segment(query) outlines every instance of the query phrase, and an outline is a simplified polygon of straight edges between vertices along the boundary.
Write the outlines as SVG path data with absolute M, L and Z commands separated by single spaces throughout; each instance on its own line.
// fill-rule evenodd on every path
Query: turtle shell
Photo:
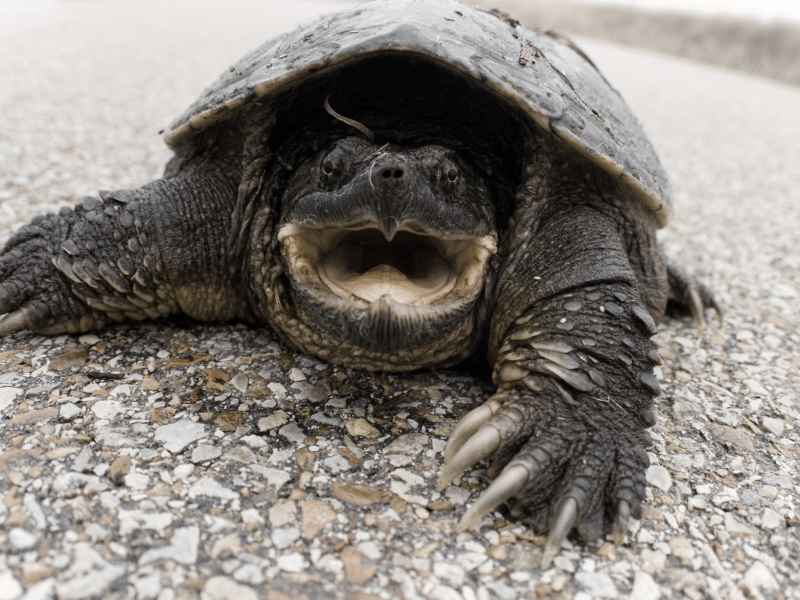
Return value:
M 229 69 L 190 107 L 165 130 L 164 138 L 169 147 L 178 147 L 195 132 L 233 116 L 252 101 L 264 101 L 322 71 L 380 54 L 407 53 L 428 59 L 476 82 L 519 109 L 525 116 L 613 176 L 622 180 L 651 212 L 658 226 L 664 226 L 673 212 L 668 180 L 655 152 L 629 107 L 586 55 L 569 40 L 553 32 L 527 29 L 506 15 L 466 6 L 451 0 L 378 0 L 304 24 L 263 44 Z

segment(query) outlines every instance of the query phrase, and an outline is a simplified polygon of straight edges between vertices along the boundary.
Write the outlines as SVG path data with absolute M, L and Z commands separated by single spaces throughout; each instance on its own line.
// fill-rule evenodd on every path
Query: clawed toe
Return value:
M 626 500 L 621 500 L 618 505 L 617 512 L 614 524 L 612 537 L 615 544 L 619 545 L 623 543 L 625 535 L 627 531 L 631 515 L 631 509 L 629 504 Z
M 500 407 L 500 402 L 495 399 L 491 399 L 479 407 L 471 411 L 461 419 L 452 432 L 444 453 L 444 459 L 445 463 L 450 462 L 453 457 L 467 440 L 485 424 L 496 414 Z
M 712 293 L 702 285 L 692 286 L 688 291 L 688 303 L 696 328 L 701 329 L 705 327 L 707 323 L 705 313 L 707 309 L 713 309 L 720 323 L 722 322 L 722 311 L 721 307 Z
M 499 431 L 491 425 L 487 425 L 479 430 L 466 441 L 443 467 L 437 487 L 439 491 L 447 487 L 452 481 L 466 470 L 480 461 L 490 456 L 499 448 L 501 440 Z
M 566 497 L 558 506 L 551 521 L 550 530 L 542 557 L 541 568 L 546 569 L 549 567 L 553 559 L 559 551 L 566 537 L 575 526 L 578 520 L 579 510 L 578 502 L 572 497 Z
M 709 309 L 714 310 L 719 321 L 722 321 L 722 309 L 711 290 L 701 282 L 697 280 L 680 267 L 672 263 L 667 263 L 669 284 L 672 297 L 688 308 L 698 329 L 705 327 L 706 323 L 705 312 Z
M 467 530 L 489 513 L 503 503 L 518 495 L 525 487 L 531 479 L 531 475 L 527 467 L 519 463 L 512 463 L 502 472 L 469 508 L 462 517 L 457 527 L 458 532 Z

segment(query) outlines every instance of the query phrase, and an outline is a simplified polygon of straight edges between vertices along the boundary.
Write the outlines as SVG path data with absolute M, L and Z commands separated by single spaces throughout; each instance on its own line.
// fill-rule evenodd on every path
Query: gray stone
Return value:
M 10 571 L 2 571 L 0 574 L 0 600 L 16 600 L 22 596 L 23 592 L 22 585 L 15 578 Z
M 240 393 L 245 394 L 247 391 L 249 383 L 249 380 L 247 375 L 243 373 L 239 373 L 232 378 L 230 382 Z
M 783 526 L 785 522 L 783 517 L 777 512 L 770 508 L 765 508 L 764 512 L 762 516 L 762 520 L 761 527 L 767 529 L 775 529 Z
M 230 500 L 240 498 L 239 493 L 223 486 L 212 477 L 208 476 L 200 479 L 189 487 L 189 497 L 194 498 L 201 496 Z
M 253 464 L 249 468 L 265 477 L 268 483 L 273 486 L 276 492 L 286 483 L 292 479 L 292 474 L 279 469 L 268 467 L 264 467 L 257 464 Z
M 161 576 L 158 574 L 153 574 L 145 576 L 132 578 L 131 580 L 136 591 L 136 600 L 155 600 L 162 589 L 161 582 Z
M 29 550 L 37 546 L 39 540 L 38 536 L 20 527 L 13 527 L 8 533 L 8 541 L 12 549 L 17 552 Z
M 185 419 L 174 423 L 161 426 L 156 429 L 155 436 L 156 441 L 161 442 L 166 449 L 173 454 L 180 453 L 190 444 L 206 437 L 207 433 L 204 425 Z
M 304 444 L 307 435 L 295 422 L 291 422 L 279 429 L 279 434 L 284 437 L 289 441 L 297 445 Z
M 190 526 L 176 529 L 170 539 L 170 545 L 158 548 L 153 548 L 143 553 L 139 560 L 139 566 L 154 562 L 165 560 L 173 560 L 181 564 L 190 565 L 194 564 L 197 560 L 200 534 L 200 530 L 198 526 Z
M 387 454 L 399 454 L 411 456 L 415 456 L 425 450 L 430 440 L 429 436 L 421 433 L 407 433 L 399 436 L 384 448 L 383 452 Z
M 314 403 L 318 403 L 327 401 L 329 397 L 329 393 L 324 389 L 318 386 L 303 381 L 293 383 L 291 387 L 296 390 L 295 399 L 299 401 L 302 400 L 307 400 Z
M 107 589 L 118 579 L 124 576 L 126 570 L 124 566 L 112 564 L 107 561 L 94 549 L 90 543 L 82 542 L 75 545 L 73 556 L 73 561 L 65 576 L 61 576 L 55 586 L 55 592 L 58 600 L 83 600 L 89 598 L 102 596 Z
M 658 488 L 665 492 L 669 491 L 672 485 L 671 477 L 668 471 L 663 467 L 659 465 L 651 465 L 647 470 L 646 475 L 648 484 Z
M 279 549 L 283 549 L 291 547 L 300 537 L 300 528 L 290 526 L 288 527 L 280 527 L 273 530 L 271 537 L 274 545 Z
M 289 422 L 289 416 L 284 410 L 278 410 L 268 416 L 258 420 L 258 427 L 260 431 L 264 432 L 281 427 Z
M 16 397 L 23 393 L 23 390 L 21 388 L 11 387 L 0 387 L 0 411 L 3 411 L 11 405 Z
M 644 571 L 637 571 L 634 577 L 634 581 L 629 600 L 658 600 L 661 596 L 661 590 L 659 586 L 655 581 L 651 575 Z
M 146 474 L 140 473 L 129 473 L 124 476 L 124 482 L 126 487 L 135 491 L 144 491 L 149 485 L 149 478 Z
M 297 552 L 294 552 L 277 557 L 277 565 L 280 570 L 292 573 L 302 573 L 307 567 L 307 562 L 303 555 Z
M 115 400 L 99 400 L 93 404 L 92 403 L 91 409 L 97 418 L 111 421 L 118 415 L 126 411 L 126 407 L 123 402 Z
M 73 462 L 72 469 L 75 471 L 84 473 L 91 472 L 96 464 L 96 461 L 93 452 L 89 446 L 84 446 Z
M 758 534 L 755 530 L 749 526 L 741 522 L 730 513 L 725 513 L 724 522 L 725 531 L 733 535 L 753 536 Z
M 768 396 L 769 394 L 767 390 L 757 381 L 752 379 L 747 379 L 743 381 L 743 382 L 752 394 L 760 396 Z
M 259 585 L 265 581 L 263 570 L 256 565 L 252 564 L 244 564 L 233 572 L 232 576 L 237 581 L 252 585 Z
M 32 493 L 28 493 L 24 495 L 23 505 L 33 521 L 38 530 L 43 530 L 48 524 L 46 516 L 42 507 L 38 500 L 36 495 Z
M 743 578 L 743 586 L 749 589 L 753 597 L 758 597 L 760 591 L 776 591 L 780 589 L 780 585 L 771 570 L 761 561 L 755 561 L 752 565 L 746 572 Z
M 785 421 L 783 419 L 779 419 L 767 417 L 762 418 L 762 423 L 763 427 L 772 433 L 777 437 L 782 436 L 786 425 Z
M 289 371 L 289 377 L 293 382 L 306 381 L 306 376 L 302 370 L 295 367 Z
M 206 582 L 200 595 L 201 600 L 258 600 L 258 595 L 253 589 L 239 584 L 234 580 L 230 578 L 222 576 L 215 576 L 210 578 Z
M 55 579 L 51 577 L 38 582 L 28 587 L 24 595 L 21 600 L 52 600 L 54 596 L 55 584 Z M 3 589 L 3 582 L 0 581 L 0 589 Z
M 244 446 L 238 446 L 227 451 L 224 456 L 225 460 L 230 460 L 247 464 L 251 463 L 256 459 L 256 455 L 248 448 Z
M 216 459 L 221 456 L 222 450 L 216 446 L 205 444 L 200 444 L 192 450 L 191 459 L 192 463 L 198 463 Z
M 453 587 L 460 587 L 464 584 L 465 576 L 465 570 L 458 565 L 445 562 L 440 562 L 436 561 L 433 566 L 433 574 L 437 577 L 444 580 Z M 434 593 L 434 597 L 437 597 Z
M 585 589 L 592 597 L 599 598 L 616 598 L 618 594 L 617 588 L 609 575 L 601 572 L 577 572 L 574 577 L 578 584 Z
M 59 417 L 64 420 L 68 421 L 73 419 L 82 413 L 82 409 L 74 403 L 70 402 L 62 405 L 59 411 Z
M 438 585 L 431 591 L 430 596 L 431 598 L 435 598 L 438 600 L 463 600 L 462 596 L 453 588 L 445 585 Z

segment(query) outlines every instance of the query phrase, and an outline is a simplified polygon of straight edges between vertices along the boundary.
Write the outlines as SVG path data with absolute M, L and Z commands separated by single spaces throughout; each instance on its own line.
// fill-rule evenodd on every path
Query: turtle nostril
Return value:
M 382 178 L 387 179 L 393 178 L 396 179 L 401 179 L 405 174 L 405 169 L 401 167 L 390 167 L 383 169 L 381 174 Z

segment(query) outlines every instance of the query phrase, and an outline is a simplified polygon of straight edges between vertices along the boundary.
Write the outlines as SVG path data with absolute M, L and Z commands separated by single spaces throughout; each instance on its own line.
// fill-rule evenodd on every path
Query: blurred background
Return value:
M 478 0 L 479 4 L 504 10 L 529 26 L 550 28 L 576 35 L 584 35 L 669 53 L 775 79 L 800 86 L 800 0 L 584 0 L 580 2 L 563 2 L 528 0 Z

